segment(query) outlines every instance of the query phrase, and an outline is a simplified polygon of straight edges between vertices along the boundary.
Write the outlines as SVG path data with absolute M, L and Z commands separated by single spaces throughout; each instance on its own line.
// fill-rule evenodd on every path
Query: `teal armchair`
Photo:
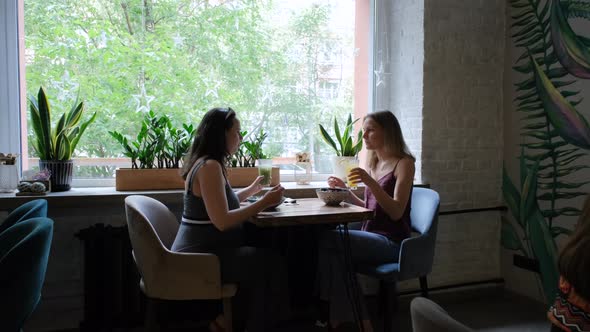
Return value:
M 26 320 L 35 309 L 40 300 L 42 287 L 44 281 L 53 233 L 53 222 L 50 218 L 38 217 L 22 221 L 10 227 L 0 234 L 0 287 L 1 291 L 0 302 L 0 331 L 7 332 L 17 332 L 21 330 Z
M 428 297 L 427 275 L 431 272 L 434 258 L 440 199 L 439 194 L 431 189 L 416 187 L 412 190 L 411 209 L 410 214 L 412 230 L 419 235 L 403 240 L 401 244 L 398 262 L 375 265 L 358 266 L 358 272 L 376 278 L 380 281 L 379 299 L 381 312 L 383 316 L 384 331 L 391 331 L 391 315 L 397 308 L 396 282 L 414 278 L 419 278 L 422 295 Z M 393 302 L 389 299 L 393 295 Z
M 24 220 L 37 217 L 47 217 L 47 213 L 48 205 L 46 199 L 36 199 L 23 204 L 12 211 L 7 217 L 0 225 L 0 234 L 13 225 Z

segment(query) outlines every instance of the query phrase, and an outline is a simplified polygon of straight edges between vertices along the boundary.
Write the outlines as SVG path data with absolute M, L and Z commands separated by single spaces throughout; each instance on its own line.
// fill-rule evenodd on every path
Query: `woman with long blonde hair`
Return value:
M 360 167 L 352 169 L 348 176 L 352 181 L 365 183 L 365 196 L 363 201 L 351 191 L 348 202 L 374 210 L 374 218 L 363 223 L 349 232 L 353 264 L 366 263 L 376 264 L 381 263 L 393 263 L 398 261 L 400 242 L 410 236 L 410 215 L 411 197 L 415 168 L 415 160 L 407 147 L 398 121 L 394 114 L 388 111 L 380 111 L 365 116 L 363 123 L 363 143 L 368 152 L 368 161 L 366 170 Z M 318 281 L 321 299 L 329 302 L 330 328 L 336 328 L 343 322 L 353 320 L 352 309 L 348 300 L 346 286 L 342 274 L 344 270 L 343 251 L 339 230 L 324 232 L 319 244 Z M 361 305 L 364 319 L 362 323 L 365 331 L 373 331 L 363 300 Z M 343 180 L 333 176 L 328 178 L 328 186 L 333 187 L 347 187 Z

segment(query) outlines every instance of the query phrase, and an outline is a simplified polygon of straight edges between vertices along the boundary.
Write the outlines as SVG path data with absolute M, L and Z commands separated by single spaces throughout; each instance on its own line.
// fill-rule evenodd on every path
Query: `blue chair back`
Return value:
M 417 187 L 413 188 L 411 209 L 410 214 L 411 222 L 413 230 L 421 234 L 428 234 L 431 230 L 431 228 L 436 227 L 438 218 L 438 211 L 440 200 L 438 193 L 431 189 Z M 432 228 L 433 233 L 437 231 Z
M 431 189 L 426 188 L 414 187 L 412 193 L 410 217 L 413 231 L 419 232 L 419 235 L 404 239 L 401 244 L 398 262 L 386 263 L 378 265 L 369 265 L 367 264 L 358 266 L 359 272 L 386 281 L 399 281 L 414 278 L 423 277 L 431 272 L 434 256 L 440 198 L 437 192 Z
M 402 241 L 399 259 L 399 274 L 396 280 L 404 280 L 426 275 L 431 272 L 434 259 L 436 236 L 438 225 L 438 217 L 440 201 L 439 193 L 431 189 L 417 187 L 413 188 L 411 209 L 410 214 L 412 229 L 420 234 L 418 237 L 413 237 Z
M 0 287 L 2 291 L 0 298 L 0 331 L 13 332 L 20 331 L 26 320 L 36 307 L 40 299 L 48 260 L 53 233 L 53 220 L 43 217 L 38 217 L 19 222 L 0 234 Z
M 28 219 L 38 217 L 47 217 L 47 213 L 48 205 L 46 199 L 36 199 L 23 204 L 12 211 L 7 217 L 0 225 L 0 234 L 7 229 L 15 224 Z

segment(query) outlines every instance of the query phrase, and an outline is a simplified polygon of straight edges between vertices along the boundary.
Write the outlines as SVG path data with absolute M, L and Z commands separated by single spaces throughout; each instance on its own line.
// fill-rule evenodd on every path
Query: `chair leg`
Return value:
M 427 278 L 426 276 L 423 276 L 419 277 L 419 278 L 421 290 L 421 293 L 423 297 L 427 298 L 429 297 L 428 292 Z
M 233 321 L 232 313 L 231 298 L 229 297 L 225 298 L 224 297 L 222 301 L 223 303 L 223 311 L 225 326 L 225 331 L 228 332 L 232 332 L 233 330 L 233 325 L 232 327 Z
M 151 332 L 156 332 L 160 330 L 158 324 L 157 313 L 158 315 L 158 300 L 149 298 L 146 298 L 145 324 L 146 331 Z
M 381 281 L 380 284 L 380 291 L 379 291 L 381 314 L 383 318 L 383 332 L 390 332 L 392 329 L 392 320 L 393 316 L 397 311 L 397 301 L 396 282 L 391 282 Z M 393 299 L 389 298 L 393 296 Z

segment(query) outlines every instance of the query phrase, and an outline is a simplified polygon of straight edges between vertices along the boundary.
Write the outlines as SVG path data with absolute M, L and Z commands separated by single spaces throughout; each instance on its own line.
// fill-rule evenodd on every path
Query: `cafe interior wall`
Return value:
M 501 263 L 500 234 L 500 219 L 503 213 L 497 210 L 455 214 L 451 212 L 499 206 L 503 204 L 501 195 L 502 161 L 505 156 L 510 174 L 514 174 L 518 132 L 514 128 L 518 118 L 512 110 L 511 58 L 504 58 L 508 55 L 507 6 L 504 0 L 470 2 L 468 7 L 463 1 L 441 0 L 427 0 L 423 1 L 401 0 L 390 6 L 392 22 L 389 36 L 392 47 L 397 37 L 398 45 L 410 45 L 412 40 L 423 38 L 423 47 L 403 48 L 391 53 L 392 61 L 391 78 L 407 82 L 416 98 L 423 96 L 422 105 L 408 103 L 408 99 L 389 98 L 390 108 L 404 122 L 411 123 L 410 128 L 421 142 L 419 146 L 422 165 L 419 172 L 423 183 L 427 183 L 441 194 L 441 211 L 452 213 L 440 216 L 435 262 L 429 281 L 432 287 L 483 281 L 501 277 L 505 279 L 507 286 L 518 289 L 514 275 L 520 273 L 516 268 L 507 268 Z M 56 222 L 55 233 L 40 310 L 52 307 L 58 311 L 52 318 L 59 328 L 76 327 L 82 318 L 83 299 L 82 276 L 82 253 L 80 241 L 73 236 L 76 232 L 96 223 L 105 223 L 119 226 L 125 224 L 123 206 L 108 205 L 104 206 L 62 208 L 50 206 L 50 214 Z M 416 25 L 395 25 L 394 21 L 404 22 L 403 17 L 418 17 Z M 400 285 L 402 289 L 418 289 L 414 281 Z M 412 72 L 423 70 L 418 83 L 412 81 Z M 393 69 L 405 67 L 407 71 L 401 76 Z
M 590 82 L 587 75 L 583 78 L 573 76 L 572 71 L 579 76 L 584 73 L 570 69 L 566 71 L 562 63 L 566 59 L 562 54 L 551 61 L 554 74 L 560 73 L 557 77 L 550 78 L 552 82 L 573 82 L 557 89 L 551 84 L 540 84 L 519 90 L 518 83 L 535 77 L 534 71 L 520 72 L 514 67 L 532 64 L 526 53 L 525 46 L 530 48 L 535 41 L 528 39 L 520 46 L 516 39 L 524 34 L 513 36 L 529 25 L 510 26 L 525 17 L 511 18 L 526 10 L 530 11 L 530 7 L 512 8 L 507 4 L 506 53 L 504 95 L 504 136 L 505 146 L 504 153 L 505 175 L 504 196 L 522 200 L 525 190 L 520 181 L 528 174 L 542 182 L 548 182 L 540 176 L 546 176 L 551 169 L 543 169 L 543 165 L 555 165 L 563 175 L 555 179 L 556 183 L 566 183 L 574 188 L 557 188 L 565 198 L 556 200 L 539 198 L 552 192 L 551 188 L 541 188 L 538 183 L 536 195 L 529 201 L 534 211 L 552 211 L 551 204 L 555 202 L 555 210 L 569 211 L 581 208 L 585 194 L 589 191 L 590 170 L 587 166 L 589 161 L 590 141 L 588 123 L 590 116 L 589 102 L 590 96 Z M 549 297 L 555 292 L 557 272 L 552 255 L 538 251 L 533 257 L 528 243 L 522 238 L 526 235 L 517 220 L 524 220 L 531 224 L 552 226 L 556 232 L 562 229 L 572 230 L 577 219 L 566 212 L 551 219 L 529 211 L 522 219 L 520 215 L 521 206 L 508 204 L 509 210 L 505 215 L 507 223 L 503 225 L 502 273 L 507 288 L 543 302 L 550 302 Z M 565 11 L 551 5 L 544 19 L 558 41 L 563 41 L 564 36 L 571 35 L 575 39 L 590 37 L 590 28 L 587 10 L 578 13 L 578 18 L 574 17 L 574 10 L 570 11 L 569 19 Z M 523 127 L 545 123 L 535 134 L 547 133 L 547 129 L 556 130 L 551 142 L 565 142 L 565 146 L 557 147 L 558 151 L 577 149 L 557 161 L 565 162 L 570 157 L 571 164 L 562 165 L 555 163 L 549 158 L 542 158 L 540 162 L 541 167 L 535 177 L 534 168 L 535 158 L 527 161 L 527 167 L 520 167 L 520 154 L 531 156 L 550 151 L 536 148 L 528 144 L 548 144 L 546 137 L 537 138 L 524 134 L 531 131 Z M 570 96 L 566 96 L 567 103 L 563 100 L 556 103 L 542 103 L 542 108 L 533 113 L 551 116 L 550 126 L 547 127 L 547 118 L 522 119 L 533 112 L 516 111 L 523 99 L 516 99 L 533 90 L 537 93 L 558 96 L 560 91 L 575 92 Z M 536 273 L 513 265 L 514 254 L 521 251 L 509 249 L 517 247 L 519 242 L 514 239 L 520 239 L 521 244 L 532 258 L 538 258 L 542 272 L 542 278 Z M 539 244 L 556 242 L 555 256 L 568 236 L 562 234 L 554 236 L 548 235 L 542 241 L 538 235 L 530 236 L 531 242 Z M 548 37 L 545 46 L 536 53 L 535 60 L 553 52 L 553 39 Z M 559 25 L 550 22 L 552 14 L 564 18 Z M 546 1 L 539 1 L 539 9 L 546 4 Z M 547 69 L 540 63 L 540 69 Z M 524 54 L 523 59 L 516 61 Z
M 413 98 L 389 98 L 389 107 L 400 119 L 406 131 L 411 129 L 414 147 L 423 161 L 419 171 L 422 182 L 428 184 L 441 194 L 441 211 L 448 212 L 500 206 L 501 164 L 503 150 L 501 116 L 504 57 L 505 1 L 501 0 L 473 2 L 472 7 L 453 0 L 428 0 L 424 1 L 402 0 L 391 2 L 391 29 L 387 35 L 391 42 L 391 51 L 391 79 L 399 81 L 390 84 L 388 89 L 399 89 L 392 95 L 400 97 L 402 84 L 412 89 Z M 50 207 L 50 214 L 56 222 L 54 239 L 41 304 L 38 311 L 53 309 L 53 324 L 60 328 L 76 327 L 83 317 L 82 255 L 81 242 L 73 236 L 78 231 L 96 223 L 103 223 L 118 226 L 125 224 L 123 205 L 103 205 L 90 208 L 71 206 L 66 208 Z M 489 280 L 501 277 L 499 237 L 500 211 L 486 211 L 444 215 L 440 217 L 435 262 L 429 283 L 432 287 L 464 284 Z M 400 290 L 418 289 L 417 282 L 411 281 L 400 284 Z M 408 47 L 415 44 L 415 40 L 423 40 L 423 46 Z M 389 85 L 381 87 L 386 94 Z M 403 17 L 417 19 L 409 21 Z M 423 101 L 415 101 L 422 96 Z

